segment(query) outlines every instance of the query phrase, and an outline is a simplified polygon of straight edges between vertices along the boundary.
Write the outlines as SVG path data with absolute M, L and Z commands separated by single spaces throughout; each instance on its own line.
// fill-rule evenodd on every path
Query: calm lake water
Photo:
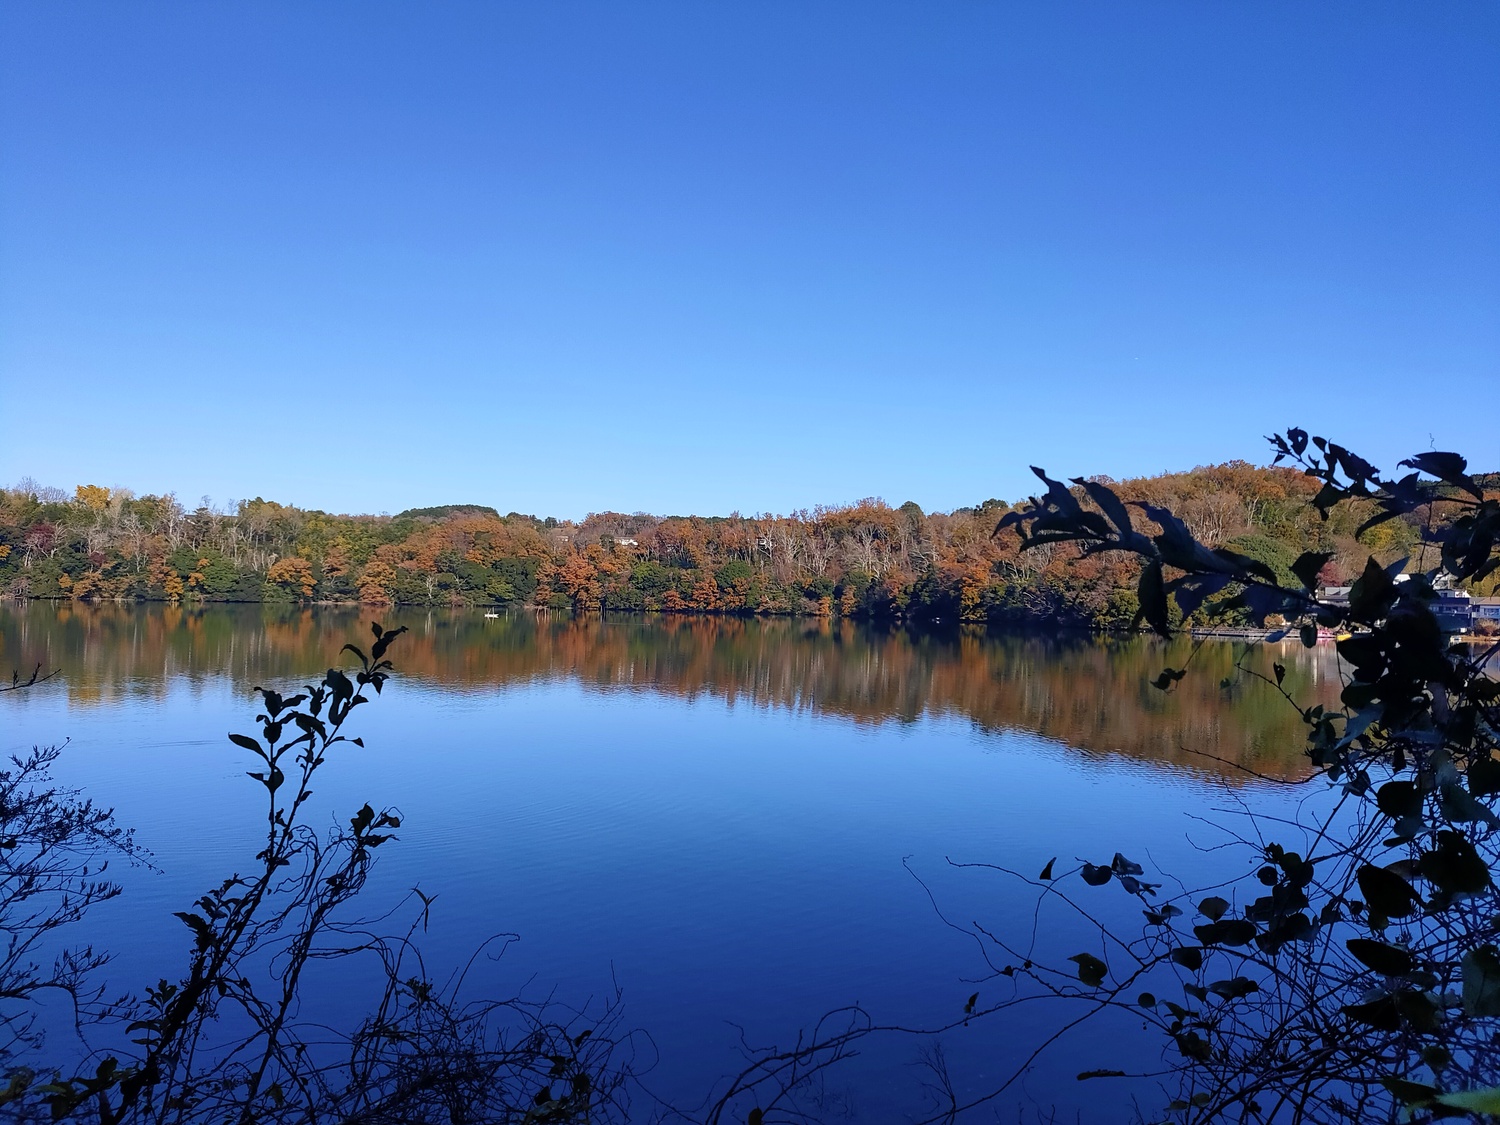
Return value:
M 332 760 L 315 799 L 314 821 L 346 820 L 363 802 L 398 806 L 406 823 L 375 874 L 371 903 L 394 903 L 413 884 L 438 897 L 426 946 L 430 965 L 455 965 L 490 934 L 512 931 L 521 938 L 477 977 L 482 988 L 554 995 L 577 1004 L 621 987 L 627 1024 L 647 1031 L 659 1056 L 645 1083 L 660 1095 L 691 1105 L 739 1065 L 739 1028 L 753 1043 L 788 1042 L 827 1009 L 858 1001 L 880 1022 L 935 1025 L 952 1019 L 972 991 L 997 996 L 971 941 L 943 925 L 932 908 L 1000 932 L 1027 933 L 1033 899 L 993 873 L 953 868 L 947 859 L 1004 864 L 1035 874 L 1052 855 L 1105 861 L 1117 850 L 1191 878 L 1212 872 L 1211 831 L 1192 816 L 1217 807 L 1278 811 L 1292 796 L 1250 775 L 1299 776 L 1303 728 L 1295 710 L 1263 684 L 1234 672 L 1237 658 L 1268 674 L 1273 659 L 1287 665 L 1287 687 L 1302 701 L 1332 700 L 1338 691 L 1328 650 L 1205 643 L 1170 696 L 1148 685 L 1162 667 L 1187 663 L 1190 643 L 974 635 L 920 636 L 837 623 L 639 617 L 594 619 L 390 612 L 384 623 L 411 627 L 392 650 L 399 676 L 355 724 L 368 745 Z M 368 617 L 353 611 L 0 604 L 0 668 L 61 667 L 61 678 L 0 700 L 0 752 L 71 739 L 60 771 L 136 829 L 158 868 L 124 871 L 127 895 L 99 909 L 91 937 L 118 952 L 111 979 L 133 989 L 180 971 L 190 941 L 172 915 L 230 872 L 253 866 L 260 792 L 227 731 L 254 732 L 253 686 L 295 687 L 322 673 L 346 641 L 368 639 Z M 1126 1027 L 1088 1029 L 1065 1042 L 994 1103 L 1003 1121 L 1057 1107 L 1060 1120 L 1126 1118 L 1130 1088 L 1073 1079 L 1084 1068 L 1141 1065 L 1161 1046 Z M 875 1123 L 921 1119 L 925 1103 L 912 1040 L 875 1043 L 826 1082 L 832 1114 Z M 956 1082 L 975 1091 L 1012 1072 L 1058 1019 L 1043 1009 L 964 1027 L 943 1041 Z M 359 1012 L 359 997 L 336 991 L 312 1000 L 337 1016 Z

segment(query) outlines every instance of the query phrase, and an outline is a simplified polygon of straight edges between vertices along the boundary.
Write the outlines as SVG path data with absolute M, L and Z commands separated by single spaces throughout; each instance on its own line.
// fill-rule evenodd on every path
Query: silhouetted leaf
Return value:
M 1357 877 L 1361 891 L 1370 907 L 1387 918 L 1403 918 L 1413 913 L 1419 900 L 1417 894 L 1405 880 L 1387 869 L 1367 863 L 1359 869 Z
M 1477 797 L 1500 794 L 1500 763 L 1492 758 L 1487 757 L 1475 760 L 1469 766 L 1466 777 L 1469 792 Z
M 1424 1033 L 1436 1032 L 1442 1023 L 1440 1010 L 1434 998 L 1425 992 L 1414 989 L 1404 989 L 1394 994 L 1398 1012 L 1406 1025 L 1416 1031 Z
M 373 809 L 367 802 L 350 821 L 353 833 L 357 836 L 365 832 L 373 823 L 375 816 Z
M 1133 528 L 1126 508 L 1112 489 L 1101 483 L 1076 477 L 1074 483 L 1078 484 L 1099 507 L 1124 537 L 1133 535 Z
M 1394 819 L 1420 814 L 1423 803 L 1423 796 L 1414 783 L 1406 780 L 1396 780 L 1385 783 L 1377 792 L 1377 804 L 1381 811 Z
M 1182 946 L 1172 950 L 1170 954 L 1170 960 L 1192 971 L 1200 969 L 1203 963 L 1203 951 L 1200 947 L 1188 946 Z
M 354 685 L 344 673 L 336 669 L 329 668 L 325 676 L 325 683 L 336 700 L 341 701 L 349 699 L 354 695 Z
M 1188 618 L 1199 609 L 1206 599 L 1223 590 L 1232 580 L 1230 575 L 1221 573 L 1201 575 L 1189 575 L 1176 579 L 1166 584 L 1165 589 L 1174 599 L 1184 620 Z
M 1403 1079 L 1388 1077 L 1381 1080 L 1384 1087 L 1407 1106 L 1427 1106 L 1438 1093 L 1436 1087 Z
M 1484 822 L 1492 827 L 1500 826 L 1500 820 L 1485 804 L 1474 797 L 1456 781 L 1440 787 L 1439 794 L 1439 804 L 1443 814 L 1449 821 L 1456 823 Z
M 1464 1011 L 1471 1016 L 1482 1017 L 1500 1016 L 1500 957 L 1494 945 L 1486 944 L 1465 954 L 1462 960 L 1462 975 L 1463 979 L 1462 1002 Z
M 1230 905 L 1228 901 L 1219 896 L 1209 896 L 1199 903 L 1198 908 L 1201 913 L 1212 921 L 1217 921 L 1226 913 Z
M 1196 1032 L 1190 1031 L 1178 1034 L 1175 1038 L 1180 1051 L 1183 1056 L 1196 1061 L 1206 1061 L 1212 1056 L 1208 1042 Z
M 1465 458 L 1454 452 L 1426 452 L 1400 462 L 1400 466 L 1413 468 L 1466 491 L 1479 500 L 1484 500 L 1483 490 L 1466 474 L 1467 462 Z
M 1111 868 L 1117 875 L 1133 875 L 1138 876 L 1143 874 L 1142 866 L 1124 857 L 1121 853 L 1117 852 L 1112 859 Z
M 1305 589 L 1311 592 L 1316 589 L 1318 577 L 1323 568 L 1333 556 L 1331 553 L 1310 551 L 1302 553 L 1289 568 Z
M 1234 920 L 1222 920 L 1194 927 L 1194 934 L 1203 945 L 1239 946 L 1248 944 L 1254 940 L 1257 931 L 1254 923 L 1240 919 Z
M 1138 585 L 1138 601 L 1141 616 L 1160 635 L 1171 636 L 1165 588 L 1161 562 L 1153 560 L 1143 568 Z
M 1350 613 L 1358 621 L 1373 623 L 1385 617 L 1395 598 L 1395 585 L 1390 575 L 1371 556 L 1362 575 L 1351 586 L 1349 598 Z
M 1097 987 L 1102 984 L 1107 973 L 1107 965 L 1103 961 L 1088 953 L 1081 953 L 1068 958 L 1077 965 L 1077 972 L 1079 980 L 1090 987 Z
M 1178 682 L 1185 677 L 1185 671 L 1169 668 L 1164 669 L 1152 683 L 1153 687 L 1163 691 L 1167 691 L 1171 684 Z
M 1347 940 L 1346 945 L 1352 955 L 1361 962 L 1375 971 L 1388 976 L 1404 976 L 1411 972 L 1414 966 L 1414 961 L 1409 951 L 1400 946 L 1377 940 L 1356 938 Z
M 1385 995 L 1363 1003 L 1344 1006 L 1341 1010 L 1351 1018 L 1381 1030 L 1392 1031 L 1399 1030 L 1401 1023 L 1399 1011 L 1393 996 Z
M 1491 878 L 1488 866 L 1472 844 L 1462 833 L 1445 828 L 1437 833 L 1436 846 L 1420 855 L 1417 867 L 1419 873 L 1447 894 L 1478 894 L 1489 888 Z
M 1258 992 L 1261 988 L 1256 981 L 1242 976 L 1238 976 L 1230 979 L 1213 982 L 1208 987 L 1208 991 L 1227 1001 L 1232 1001 Z

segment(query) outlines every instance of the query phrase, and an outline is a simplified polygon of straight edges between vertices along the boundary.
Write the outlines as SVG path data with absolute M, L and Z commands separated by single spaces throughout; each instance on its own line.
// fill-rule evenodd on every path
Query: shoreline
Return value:
M 5 597 L 0 600 L 21 605 L 31 602 L 96 606 L 170 606 L 182 609 L 202 610 L 212 607 L 258 606 L 280 610 L 324 608 L 366 609 L 372 612 L 442 610 L 451 612 L 470 611 L 488 618 L 505 613 L 529 612 L 543 617 L 558 614 L 581 617 L 615 615 L 631 617 L 663 616 L 689 618 L 747 618 L 857 622 L 862 624 L 901 627 L 920 632 L 939 633 L 961 628 L 975 628 L 1020 632 L 1085 633 L 1098 636 L 1155 635 L 1151 629 L 1103 628 L 1044 619 L 1001 621 L 981 620 L 921 620 L 899 617 L 779 612 L 667 609 L 606 609 L 587 611 L 557 607 L 512 603 L 427 605 L 415 603 L 371 603 L 354 600 L 242 601 L 194 599 L 166 600 L 127 598 Z M 1278 644 L 1301 642 L 1295 629 L 1287 627 L 1210 626 L 1175 630 L 1175 637 Z M 1493 643 L 1497 638 L 1465 633 L 1452 635 L 1451 640 L 1469 644 Z M 1319 629 L 1318 644 L 1333 642 L 1336 638 L 1332 631 Z

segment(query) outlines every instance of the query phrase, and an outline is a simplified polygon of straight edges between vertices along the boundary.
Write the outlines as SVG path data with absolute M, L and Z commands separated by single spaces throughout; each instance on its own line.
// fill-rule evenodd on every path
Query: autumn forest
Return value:
M 465 504 L 410 510 L 391 517 L 334 515 L 255 498 L 223 511 L 206 502 L 191 510 L 172 496 L 136 495 L 125 489 L 80 484 L 72 495 L 27 481 L 0 492 L 0 593 L 13 597 L 91 600 L 204 601 L 538 607 L 558 610 L 783 615 L 1012 624 L 1046 621 L 1096 628 L 1127 626 L 1136 614 L 1137 565 L 1127 557 L 1081 556 L 1068 545 L 1021 552 L 1013 532 L 993 533 L 1010 503 L 994 500 L 948 512 L 926 512 L 910 501 L 896 508 L 876 498 L 778 516 L 670 517 L 604 512 L 574 523 Z M 1419 541 L 1414 523 L 1388 522 L 1356 539 L 1357 504 L 1323 522 L 1309 501 L 1319 486 L 1296 470 L 1234 462 L 1113 484 L 1122 497 L 1174 509 L 1203 543 L 1248 555 L 1284 574 L 1300 552 L 1317 549 L 1334 554 L 1321 578 L 1332 585 L 1347 580 L 1369 552 L 1394 558 Z M 1198 611 L 1203 623 L 1234 624 L 1245 619 L 1236 605 L 1221 598 Z M 1145 531 L 1151 522 L 1132 508 Z

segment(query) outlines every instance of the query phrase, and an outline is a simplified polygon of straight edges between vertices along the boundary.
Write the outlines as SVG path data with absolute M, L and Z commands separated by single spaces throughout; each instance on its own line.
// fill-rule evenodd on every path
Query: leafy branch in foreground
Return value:
M 30 1082 L 34 1075 L 19 1060 L 42 1045 L 41 1007 L 51 996 L 63 997 L 76 1024 L 97 1022 L 119 1012 L 119 1002 L 106 1002 L 104 986 L 94 980 L 109 958 L 91 945 L 56 947 L 59 932 L 81 920 L 92 907 L 119 896 L 121 887 L 106 875 L 113 857 L 138 862 L 145 858 L 130 832 L 115 825 L 111 811 L 97 807 L 76 790 L 58 785 L 50 774 L 64 747 L 51 745 L 11 759 L 10 767 L 0 771 L 0 932 L 6 936 L 0 959 L 0 1062 L 8 1071 L 6 1080 L 12 1091 Z M 0 1106 L 7 1100 L 7 1091 L 0 1087 Z
M 1258 617 L 1282 613 L 1309 647 L 1322 629 L 1334 629 L 1343 685 L 1340 709 L 1297 706 L 1307 730 L 1308 795 L 1291 823 L 1245 813 L 1246 825 L 1218 824 L 1247 859 L 1243 875 L 1213 888 L 1167 895 L 1124 855 L 1027 880 L 1046 902 L 1095 918 L 1066 885 L 1119 886 L 1143 911 L 1144 929 L 1134 938 L 1095 919 L 1099 945 L 1056 964 L 977 925 L 969 928 L 992 965 L 1023 992 L 1068 999 L 1090 1014 L 1128 1010 L 1167 1040 L 1158 1079 L 1168 1089 L 1168 1116 L 1183 1121 L 1396 1121 L 1500 1110 L 1500 926 L 1494 871 L 1500 860 L 1499 686 L 1492 666 L 1497 647 L 1476 648 L 1446 635 L 1432 609 L 1443 588 L 1486 578 L 1500 568 L 1500 503 L 1475 482 L 1456 453 L 1423 453 L 1401 463 L 1410 472 L 1392 480 L 1339 444 L 1294 429 L 1271 439 L 1279 461 L 1289 459 L 1322 484 L 1313 502 L 1325 519 L 1338 505 L 1359 503 L 1373 510 L 1361 531 L 1395 519 L 1416 526 L 1422 547 L 1417 558 L 1383 566 L 1371 558 L 1343 601 L 1319 600 L 1316 580 L 1327 556 L 1307 552 L 1291 568 L 1301 586 L 1286 587 L 1263 565 L 1227 550 L 1205 548 L 1171 512 L 1149 504 L 1126 505 L 1104 484 L 1076 479 L 1077 493 L 1037 471 L 1048 491 L 999 523 L 1019 530 L 1027 549 L 1061 541 L 1141 556 L 1140 613 L 1156 632 L 1170 633 L 1169 598 L 1185 618 L 1214 593 L 1231 593 Z M 1285 670 L 1276 663 L 1268 676 L 1246 667 L 1281 692 Z M 1187 671 L 1167 668 L 1155 686 L 1168 691 Z
M 0 1103 L 16 1119 L 76 1119 L 100 1122 L 349 1122 L 562 1122 L 615 1120 L 622 1114 L 629 1041 L 617 1041 L 618 998 L 607 1000 L 601 1012 L 574 1011 L 552 1002 L 468 1000 L 466 967 L 444 982 L 431 980 L 415 940 L 430 918 L 430 900 L 414 892 L 421 904 L 403 932 L 384 934 L 392 916 L 350 917 L 350 904 L 364 891 L 377 849 L 393 840 L 402 823 L 394 810 L 365 805 L 342 827 L 322 835 L 305 823 L 313 781 L 333 753 L 364 745 L 344 731 L 354 711 L 380 693 L 393 668 L 385 653 L 402 632 L 374 625 L 370 651 L 346 644 L 360 666 L 352 676 L 331 667 L 321 681 L 292 696 L 257 687 L 263 707 L 256 736 L 233 734 L 230 740 L 255 758 L 259 768 L 246 772 L 265 791 L 265 842 L 247 875 L 233 874 L 177 915 L 193 936 L 186 973 L 151 987 L 140 1000 L 102 1010 L 82 984 L 104 961 L 85 951 L 53 975 L 80 998 L 85 1030 L 100 1031 L 106 1018 L 123 1023 L 135 1050 L 101 1048 L 71 1078 L 11 1059 Z M 24 885 L 6 879 L 0 912 L 37 942 L 120 889 L 113 884 L 77 882 L 89 873 L 47 850 L 54 835 L 130 853 L 131 841 L 104 814 L 53 796 L 42 821 L 0 817 L 17 854 L 43 856 L 66 904 L 49 915 L 24 917 Z M 301 1002 L 312 969 L 339 965 L 359 954 L 379 971 L 370 1012 L 350 1031 L 303 1021 Z M 0 773 L 0 796 L 17 791 L 55 759 L 55 750 L 15 776 Z M 0 1019 L 19 1047 L 30 1027 L 2 993 Z M 504 939 L 474 957 L 498 955 Z

